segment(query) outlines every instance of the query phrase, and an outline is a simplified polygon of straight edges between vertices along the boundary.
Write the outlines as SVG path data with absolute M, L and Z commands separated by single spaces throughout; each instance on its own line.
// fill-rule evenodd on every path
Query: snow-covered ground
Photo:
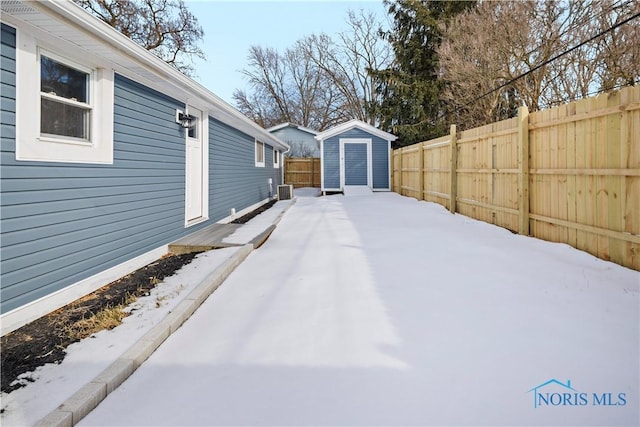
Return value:
M 150 292 L 149 296 L 139 298 L 126 309 L 132 313 L 117 328 L 100 332 L 68 347 L 65 359 L 59 364 L 48 364 L 27 375 L 31 380 L 27 385 L 8 394 L 2 393 L 1 406 L 3 410 L 0 421 L 1 426 L 28 426 L 36 423 L 78 390 L 85 384 L 91 381 L 164 317 L 199 283 L 217 266 L 221 264 L 234 254 L 239 248 L 228 248 L 199 254 L 190 264 L 185 266 L 175 275 L 167 278 Z
M 233 233 L 227 237 L 223 239 L 223 243 L 238 244 L 246 244 L 259 234 L 264 231 L 273 224 L 278 222 L 278 219 L 293 201 L 291 200 L 283 200 L 278 202 L 278 208 L 272 208 L 265 211 L 254 217 L 248 222 L 244 224 Z
M 302 197 L 289 209 L 268 241 L 246 259 L 217 291 L 134 374 L 79 424 L 84 426 L 155 425 L 639 425 L 640 274 L 565 246 L 515 235 L 503 229 L 447 212 L 440 206 L 387 193 L 356 197 Z M 96 355 L 90 352 L 80 365 Z

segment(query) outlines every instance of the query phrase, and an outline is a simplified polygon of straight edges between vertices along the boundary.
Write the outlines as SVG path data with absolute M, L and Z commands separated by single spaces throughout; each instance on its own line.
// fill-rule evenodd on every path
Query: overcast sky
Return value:
M 347 29 L 346 19 L 349 8 L 355 11 L 362 9 L 374 11 L 381 19 L 387 20 L 386 10 L 381 0 L 339 1 L 316 1 L 300 0 L 278 1 L 252 1 L 186 0 L 185 3 L 197 18 L 205 33 L 203 49 L 207 56 L 207 61 L 197 61 L 195 65 L 197 74 L 196 80 L 220 97 L 232 104 L 232 92 L 238 88 L 245 88 L 246 82 L 239 71 L 247 67 L 247 55 L 251 45 L 276 48 L 280 51 L 292 46 L 299 39 L 307 35 L 325 33 L 332 36 Z

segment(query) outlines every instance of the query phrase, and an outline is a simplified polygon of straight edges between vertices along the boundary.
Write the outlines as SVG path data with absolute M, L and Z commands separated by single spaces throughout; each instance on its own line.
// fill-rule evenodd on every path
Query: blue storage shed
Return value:
M 0 314 L 3 335 L 163 256 L 168 250 L 168 244 L 216 222 L 226 222 L 269 201 L 282 181 L 282 155 L 290 147 L 240 113 L 224 101 L 69 0 L 13 1 L 1 1 L 0 76 L 1 91 L 0 202 Z
M 359 120 L 354 119 L 320 133 L 315 138 L 320 142 L 321 170 L 321 191 L 326 192 L 344 192 L 346 186 L 365 187 L 373 191 L 390 191 L 391 187 L 391 142 L 395 141 L 397 137 Z

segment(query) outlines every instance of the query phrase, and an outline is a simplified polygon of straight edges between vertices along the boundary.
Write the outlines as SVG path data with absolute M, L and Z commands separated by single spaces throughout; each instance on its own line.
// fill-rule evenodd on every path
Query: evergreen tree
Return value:
M 439 95 L 443 85 L 438 79 L 438 62 L 437 49 L 441 41 L 443 24 L 452 17 L 475 5 L 475 1 L 384 0 L 393 21 L 393 28 L 385 34 L 391 44 L 395 54 L 395 62 L 389 69 L 373 71 L 377 81 L 377 90 L 382 98 L 380 109 L 381 115 L 381 127 L 399 136 L 399 145 L 407 145 L 444 134 L 447 128 L 447 124 L 442 114 L 442 107 Z

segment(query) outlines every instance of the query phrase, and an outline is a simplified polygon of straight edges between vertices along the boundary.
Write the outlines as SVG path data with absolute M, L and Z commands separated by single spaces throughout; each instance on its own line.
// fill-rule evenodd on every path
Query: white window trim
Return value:
M 63 65 L 85 73 L 89 76 L 88 89 L 88 101 L 85 103 L 74 101 L 55 95 L 41 92 L 41 81 L 39 77 L 38 82 L 38 89 L 40 93 L 39 103 L 44 98 L 52 100 L 52 101 L 82 108 L 88 110 L 90 115 L 90 126 L 88 130 L 89 138 L 85 139 L 52 134 L 43 134 L 40 130 L 39 141 L 47 142 L 71 144 L 92 145 L 92 125 L 95 120 L 95 101 L 96 71 L 83 65 L 62 57 L 57 54 L 41 48 L 37 48 L 37 56 L 38 70 L 41 70 L 41 61 L 42 55 L 54 61 Z M 37 113 L 41 113 L 40 107 Z
M 280 154 L 279 150 L 274 149 L 273 152 L 273 168 L 275 169 L 279 169 L 280 167 Z
M 17 68 L 16 83 L 17 89 L 16 112 L 16 159 L 23 161 L 62 162 L 74 163 L 113 164 L 113 133 L 114 71 L 96 64 L 88 63 L 80 57 L 66 56 L 74 49 L 54 48 L 17 28 Z M 90 141 L 40 134 L 41 109 L 40 74 L 40 54 L 72 67 L 90 73 L 90 89 L 91 120 L 89 132 Z M 58 53 L 65 51 L 65 56 Z
M 258 167 L 265 167 L 265 153 L 266 147 L 264 143 L 257 140 L 255 140 L 254 148 L 254 152 L 255 166 Z M 258 151 L 258 146 L 262 144 L 262 161 L 259 161 L 257 157 Z

